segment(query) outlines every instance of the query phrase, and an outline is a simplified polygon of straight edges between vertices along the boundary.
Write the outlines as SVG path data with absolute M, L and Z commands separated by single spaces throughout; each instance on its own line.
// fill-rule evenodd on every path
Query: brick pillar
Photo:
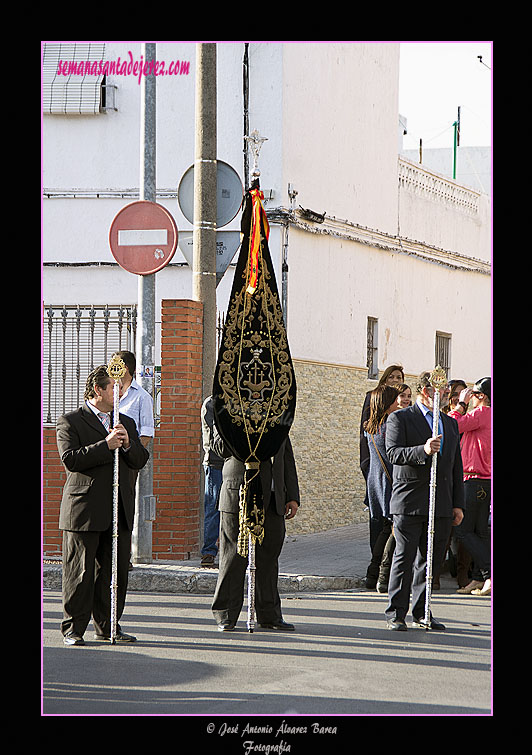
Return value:
M 63 488 L 66 478 L 66 473 L 58 453 L 55 427 L 44 426 L 42 436 L 42 522 L 43 556 L 56 558 L 61 556 L 62 544 L 62 532 L 58 529 L 59 513 Z
M 156 431 L 152 447 L 154 463 L 154 494 L 157 498 L 157 509 L 152 531 L 153 559 L 184 560 L 199 554 L 200 544 L 200 496 L 202 467 L 201 426 L 200 413 L 202 401 L 202 303 L 185 300 L 162 300 L 160 427 Z M 42 512 L 43 556 L 61 557 L 62 533 L 58 528 L 60 503 L 66 475 L 57 450 L 55 427 L 45 426 L 43 430 L 43 481 Z
M 157 514 L 153 526 L 153 558 L 182 560 L 198 555 L 200 548 L 200 500 L 202 461 L 200 408 L 202 403 L 202 303 L 188 300 L 162 300 L 161 353 L 161 383 L 160 424 L 153 443 L 154 471 L 154 493 L 157 497 Z

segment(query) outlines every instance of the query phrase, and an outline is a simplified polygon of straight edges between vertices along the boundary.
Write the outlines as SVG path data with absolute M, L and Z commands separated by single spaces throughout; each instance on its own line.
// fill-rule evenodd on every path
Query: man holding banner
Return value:
M 439 432 L 434 435 L 432 411 L 435 403 L 435 389 L 431 384 L 431 372 L 421 373 L 417 388 L 418 396 L 415 405 L 393 412 L 387 420 L 386 453 L 393 466 L 393 482 L 390 506 L 396 543 L 391 570 L 388 590 L 389 602 L 386 610 L 387 628 L 397 631 L 406 631 L 405 619 L 409 606 L 411 588 L 413 626 L 424 627 L 427 563 L 429 510 L 432 457 L 438 453 L 435 498 L 433 544 L 433 564 L 438 565 L 443 561 L 452 526 L 462 522 L 464 508 L 463 471 L 457 422 L 443 413 L 439 414 Z M 427 628 L 442 631 L 446 627 L 431 616 Z
M 293 630 L 282 618 L 277 587 L 278 558 L 284 538 L 285 518 L 293 517 L 299 504 L 299 492 L 294 457 L 288 434 L 294 420 L 296 401 L 296 380 L 268 242 L 269 224 L 262 202 L 257 163 L 258 153 L 265 139 L 255 131 L 246 138 L 254 154 L 253 179 L 244 199 L 241 223 L 241 245 L 237 263 L 214 376 L 212 393 L 215 429 L 221 443 L 214 442 L 214 451 L 225 460 L 219 508 L 221 513 L 219 574 L 212 611 L 222 632 L 234 629 L 243 603 L 243 590 L 246 565 L 248 572 L 248 631 L 252 632 L 255 625 L 255 603 L 258 623 L 270 629 Z
M 257 621 L 262 628 L 285 631 L 294 631 L 294 626 L 283 620 L 278 589 L 278 562 L 285 536 L 285 519 L 291 519 L 297 512 L 299 504 L 299 491 L 297 473 L 290 439 L 286 438 L 273 458 L 262 461 L 260 465 L 260 475 L 263 494 L 264 520 L 264 536 L 261 544 L 256 545 L 256 607 Z M 248 560 L 238 553 L 240 489 L 244 479 L 245 464 L 233 455 L 224 462 L 223 479 L 219 502 L 220 528 L 219 574 L 212 606 L 212 611 L 220 631 L 232 631 L 235 627 L 243 605 L 244 593 L 244 583 Z M 214 450 L 221 456 L 227 456 L 227 450 L 214 428 Z

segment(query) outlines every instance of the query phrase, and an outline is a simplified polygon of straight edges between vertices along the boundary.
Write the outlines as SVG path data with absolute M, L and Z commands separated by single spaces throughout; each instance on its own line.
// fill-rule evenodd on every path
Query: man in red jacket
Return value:
M 466 388 L 460 393 L 459 402 L 455 410 L 450 411 L 448 415 L 457 421 L 459 431 L 462 436 L 461 449 L 463 463 L 466 510 L 463 522 L 456 528 L 455 533 L 471 556 L 474 564 L 471 583 L 457 591 L 464 594 L 491 595 L 491 556 L 489 522 L 491 502 L 491 378 L 485 377 L 478 381 L 472 389 Z M 470 401 L 472 406 L 471 411 L 467 411 Z

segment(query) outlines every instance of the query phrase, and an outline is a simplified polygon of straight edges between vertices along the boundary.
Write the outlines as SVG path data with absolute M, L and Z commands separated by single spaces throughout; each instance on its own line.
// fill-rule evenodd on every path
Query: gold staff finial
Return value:
M 437 365 L 430 375 L 430 383 L 434 388 L 439 389 L 444 388 L 447 383 L 447 377 L 444 369 L 439 365 Z
M 126 366 L 123 360 L 116 354 L 112 356 L 107 367 L 107 371 L 110 377 L 116 381 L 120 380 L 124 376 L 126 372 Z

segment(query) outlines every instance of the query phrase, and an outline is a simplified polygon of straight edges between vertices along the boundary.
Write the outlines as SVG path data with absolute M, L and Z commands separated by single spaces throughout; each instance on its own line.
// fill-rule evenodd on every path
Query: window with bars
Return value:
M 378 365 L 378 318 L 368 317 L 367 320 L 367 357 L 368 379 L 377 379 L 379 374 Z
M 436 332 L 435 341 L 435 365 L 440 365 L 445 371 L 448 379 L 451 366 L 451 334 L 439 332 Z
M 114 351 L 121 350 L 135 351 L 137 309 L 136 305 L 99 306 L 91 305 L 58 306 L 46 305 L 44 309 L 43 336 L 42 407 L 44 424 L 53 424 L 61 414 L 76 409 L 82 403 L 87 375 L 97 366 L 107 364 Z

